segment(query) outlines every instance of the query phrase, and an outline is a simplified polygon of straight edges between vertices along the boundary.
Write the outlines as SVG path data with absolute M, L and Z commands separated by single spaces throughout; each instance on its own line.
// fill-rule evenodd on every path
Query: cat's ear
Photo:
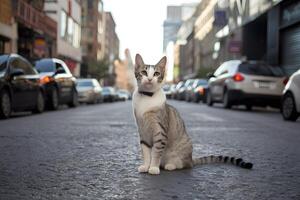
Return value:
M 160 71 L 164 73 L 165 71 L 167 61 L 167 57 L 165 55 L 156 65 L 160 70 Z
M 144 62 L 140 54 L 136 54 L 135 61 L 135 70 L 137 70 L 142 67 L 144 66 Z

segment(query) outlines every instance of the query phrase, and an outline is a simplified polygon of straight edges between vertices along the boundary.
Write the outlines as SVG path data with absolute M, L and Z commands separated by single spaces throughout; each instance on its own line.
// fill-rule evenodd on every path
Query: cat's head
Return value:
M 138 89 L 141 91 L 150 92 L 154 92 L 158 90 L 162 87 L 165 75 L 165 71 L 167 60 L 166 56 L 165 56 L 155 65 L 148 65 L 144 64 L 144 62 L 141 56 L 142 55 L 136 54 L 135 61 L 135 75 L 137 82 Z

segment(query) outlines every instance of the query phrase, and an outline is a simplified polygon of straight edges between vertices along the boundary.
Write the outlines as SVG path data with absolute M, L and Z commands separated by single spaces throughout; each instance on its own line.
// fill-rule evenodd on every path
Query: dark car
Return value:
M 116 101 L 118 97 L 117 98 L 117 94 L 114 88 L 112 87 L 103 87 L 102 93 L 104 102 L 112 102 Z
M 44 111 L 44 92 L 42 87 L 40 86 L 38 73 L 26 59 L 16 54 L 12 54 L 8 55 L 1 55 L 0 58 L 0 118 L 9 118 L 12 111 L 32 111 L 36 113 L 40 113 Z
M 76 79 L 71 73 L 66 64 L 61 60 L 53 58 L 47 58 L 39 60 L 35 63 L 35 68 L 39 73 L 41 82 L 45 89 L 46 95 L 46 103 L 47 107 L 53 110 L 56 110 L 60 104 L 67 104 L 71 107 L 76 107 L 78 104 L 78 94 L 76 88 Z

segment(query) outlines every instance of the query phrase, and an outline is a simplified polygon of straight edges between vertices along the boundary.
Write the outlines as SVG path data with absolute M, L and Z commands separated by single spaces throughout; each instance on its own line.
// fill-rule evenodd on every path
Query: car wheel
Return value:
M 230 109 L 232 105 L 231 104 L 230 100 L 229 99 L 228 91 L 225 91 L 223 97 L 223 107 L 229 109 Z
M 247 104 L 246 106 L 246 110 L 249 111 L 253 110 L 252 109 L 252 105 Z
M 0 92 L 0 118 L 2 119 L 6 119 L 10 117 L 12 108 L 10 95 L 9 94 L 7 90 L 4 90 Z
M 37 97 L 36 106 L 34 110 L 33 109 L 33 113 L 42 113 L 44 111 L 45 107 L 45 100 L 42 92 L 40 91 L 39 90 Z
M 51 98 L 49 106 L 51 110 L 57 110 L 59 105 L 59 99 L 58 90 L 55 88 L 54 87 L 51 93 Z
M 210 91 L 207 92 L 207 96 L 206 99 L 207 97 L 206 102 L 208 106 L 213 106 L 214 102 L 213 103 L 212 97 Z
M 297 112 L 294 99 L 292 94 L 290 93 L 288 93 L 284 95 L 282 103 L 282 115 L 285 120 L 294 121 L 296 121 L 299 115 Z
M 67 105 L 70 107 L 77 107 L 79 103 L 78 102 L 78 97 L 77 92 L 73 89 L 72 95 L 72 99 L 70 103 Z

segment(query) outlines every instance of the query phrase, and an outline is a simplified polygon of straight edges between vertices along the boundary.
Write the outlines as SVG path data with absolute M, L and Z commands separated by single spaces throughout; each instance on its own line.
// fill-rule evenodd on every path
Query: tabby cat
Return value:
M 138 169 L 139 172 L 147 172 L 151 174 L 160 174 L 160 168 L 167 170 L 172 170 L 186 168 L 190 168 L 198 164 L 204 164 L 214 162 L 230 163 L 248 169 L 252 168 L 252 163 L 246 163 L 240 158 L 237 159 L 233 157 L 221 156 L 211 156 L 192 159 L 192 143 L 188 135 L 187 135 L 184 123 L 177 110 L 172 106 L 166 103 L 166 97 L 162 89 L 165 75 L 167 58 L 163 57 L 156 65 L 145 65 L 142 58 L 138 53 L 135 58 L 135 77 L 137 81 L 137 87 L 133 95 L 133 109 L 140 137 L 140 142 L 143 160 L 143 164 Z

